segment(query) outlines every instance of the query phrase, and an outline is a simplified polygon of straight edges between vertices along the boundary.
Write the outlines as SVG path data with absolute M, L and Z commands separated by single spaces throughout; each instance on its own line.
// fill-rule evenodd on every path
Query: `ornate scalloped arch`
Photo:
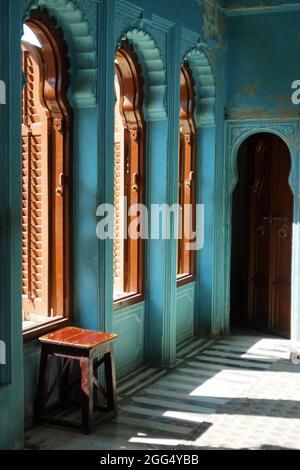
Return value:
M 205 53 L 199 48 L 193 48 L 184 56 L 188 60 L 193 73 L 193 77 L 196 85 L 196 120 L 197 126 L 210 126 L 215 125 L 215 102 L 216 94 L 215 79 L 213 73 L 212 67 Z
M 291 124 L 274 124 L 266 122 L 265 124 L 242 125 L 234 126 L 230 129 L 231 132 L 230 158 L 231 165 L 230 170 L 230 183 L 229 190 L 231 194 L 233 192 L 238 182 L 238 153 L 241 146 L 247 139 L 253 135 L 260 133 L 269 133 L 278 136 L 287 146 L 290 152 L 291 164 L 290 174 L 288 179 L 290 187 L 294 195 L 296 194 L 296 187 L 295 154 L 295 134 L 296 132 L 295 125 Z
M 55 18 L 58 24 L 63 30 L 65 39 L 69 47 L 69 56 L 71 67 L 71 86 L 70 101 L 74 107 L 90 107 L 96 105 L 96 84 L 97 70 L 96 49 L 94 40 L 89 30 L 88 24 L 84 20 L 81 12 L 75 2 L 68 0 L 23 0 L 23 13 L 24 21 L 30 17 L 30 11 L 35 8 L 47 9 L 51 17 Z
M 127 38 L 132 44 L 137 55 L 143 71 L 144 87 L 144 116 L 146 121 L 153 121 L 162 120 L 167 118 L 166 101 L 166 71 L 161 56 L 160 52 L 153 38 L 147 33 L 142 30 L 136 29 L 131 29 L 123 36 L 121 40 Z

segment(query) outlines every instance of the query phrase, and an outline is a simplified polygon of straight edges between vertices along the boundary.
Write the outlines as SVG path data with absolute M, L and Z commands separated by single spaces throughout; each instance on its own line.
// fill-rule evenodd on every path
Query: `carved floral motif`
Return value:
M 274 132 L 284 137 L 288 140 L 291 147 L 294 148 L 295 130 L 295 125 L 291 124 L 277 124 L 266 122 L 259 125 L 255 123 L 251 125 L 239 125 L 231 127 L 231 137 L 230 144 L 232 148 L 242 136 L 247 134 L 253 131 L 253 130 L 257 131 L 262 130 L 269 130 Z

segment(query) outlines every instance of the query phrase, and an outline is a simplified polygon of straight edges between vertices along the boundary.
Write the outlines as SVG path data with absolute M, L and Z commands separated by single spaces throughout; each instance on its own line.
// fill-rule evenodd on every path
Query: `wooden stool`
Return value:
M 115 368 L 113 350 L 113 341 L 119 335 L 108 333 L 104 333 L 72 327 L 67 327 L 42 337 L 38 339 L 42 344 L 37 396 L 34 414 L 34 420 L 36 424 L 45 422 L 79 429 L 81 426 L 49 414 L 51 407 L 55 411 L 54 407 L 47 406 L 55 388 L 60 382 L 60 399 L 63 411 L 68 403 L 68 392 L 75 384 L 81 383 L 82 431 L 89 434 L 93 431 L 94 411 L 101 411 L 102 415 L 98 423 L 116 416 L 117 412 Z M 51 355 L 63 359 L 63 364 L 49 391 L 48 389 L 51 361 Z M 79 361 L 80 367 L 80 379 L 69 385 L 69 378 L 71 361 Z M 106 388 L 102 387 L 95 374 L 102 363 L 104 365 Z M 99 406 L 94 403 L 94 396 L 95 388 L 102 394 L 106 401 L 106 406 Z

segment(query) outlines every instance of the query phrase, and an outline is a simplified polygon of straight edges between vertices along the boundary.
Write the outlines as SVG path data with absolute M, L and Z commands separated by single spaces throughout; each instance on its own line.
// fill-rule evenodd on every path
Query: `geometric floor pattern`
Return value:
M 28 432 L 26 436 L 27 448 L 54 449 L 173 449 L 188 446 L 196 446 L 202 448 L 236 449 L 245 448 L 300 448 L 300 366 L 294 366 L 288 361 L 291 343 L 280 338 L 266 337 L 250 334 L 237 334 L 229 337 L 212 340 L 196 337 L 185 342 L 178 349 L 176 366 L 169 368 L 157 368 L 143 367 L 118 382 L 118 392 L 119 408 L 118 417 L 106 424 L 98 427 L 90 437 L 68 431 L 41 426 Z
M 294 365 L 289 361 L 280 360 L 264 373 L 262 378 L 257 381 L 238 398 L 232 400 L 212 417 L 210 429 L 198 439 L 197 445 L 207 447 L 207 446 L 226 449 L 243 449 L 280 450 L 291 449 L 300 450 L 300 365 Z

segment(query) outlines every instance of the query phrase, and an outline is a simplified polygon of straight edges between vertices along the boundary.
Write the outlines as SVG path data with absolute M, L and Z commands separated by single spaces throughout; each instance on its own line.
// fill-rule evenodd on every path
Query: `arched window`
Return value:
M 123 306 L 137 302 L 143 299 L 144 279 L 144 241 L 139 237 L 128 237 L 128 228 L 140 215 L 134 205 L 144 203 L 145 186 L 144 179 L 145 139 L 145 123 L 142 110 L 143 100 L 143 81 L 140 67 L 132 47 L 128 41 L 123 41 L 122 46 L 116 51 L 115 68 L 115 90 L 116 94 L 115 115 L 114 187 L 115 222 L 114 251 L 114 301 Z M 127 212 L 131 207 L 131 213 Z
M 196 127 L 194 118 L 195 102 L 195 96 L 194 85 L 191 70 L 187 61 L 181 66 L 180 81 L 180 124 L 179 147 L 179 203 L 182 209 L 182 225 L 181 236 L 178 241 L 177 266 L 177 285 L 181 285 L 195 280 L 195 251 L 191 250 L 189 246 L 192 240 L 189 239 L 187 228 L 191 228 L 195 232 L 196 218 Z
M 61 326 L 67 321 L 71 310 L 70 205 L 71 175 L 70 155 L 71 149 L 72 113 L 67 100 L 68 76 L 67 46 L 63 40 L 61 30 L 56 29 L 54 20 L 50 19 L 46 11 L 35 10 L 24 26 L 24 35 L 22 39 L 22 59 L 25 84 L 23 91 L 22 118 L 22 299 L 23 329 L 26 336 L 30 338 L 37 328 L 52 329 L 56 324 Z

